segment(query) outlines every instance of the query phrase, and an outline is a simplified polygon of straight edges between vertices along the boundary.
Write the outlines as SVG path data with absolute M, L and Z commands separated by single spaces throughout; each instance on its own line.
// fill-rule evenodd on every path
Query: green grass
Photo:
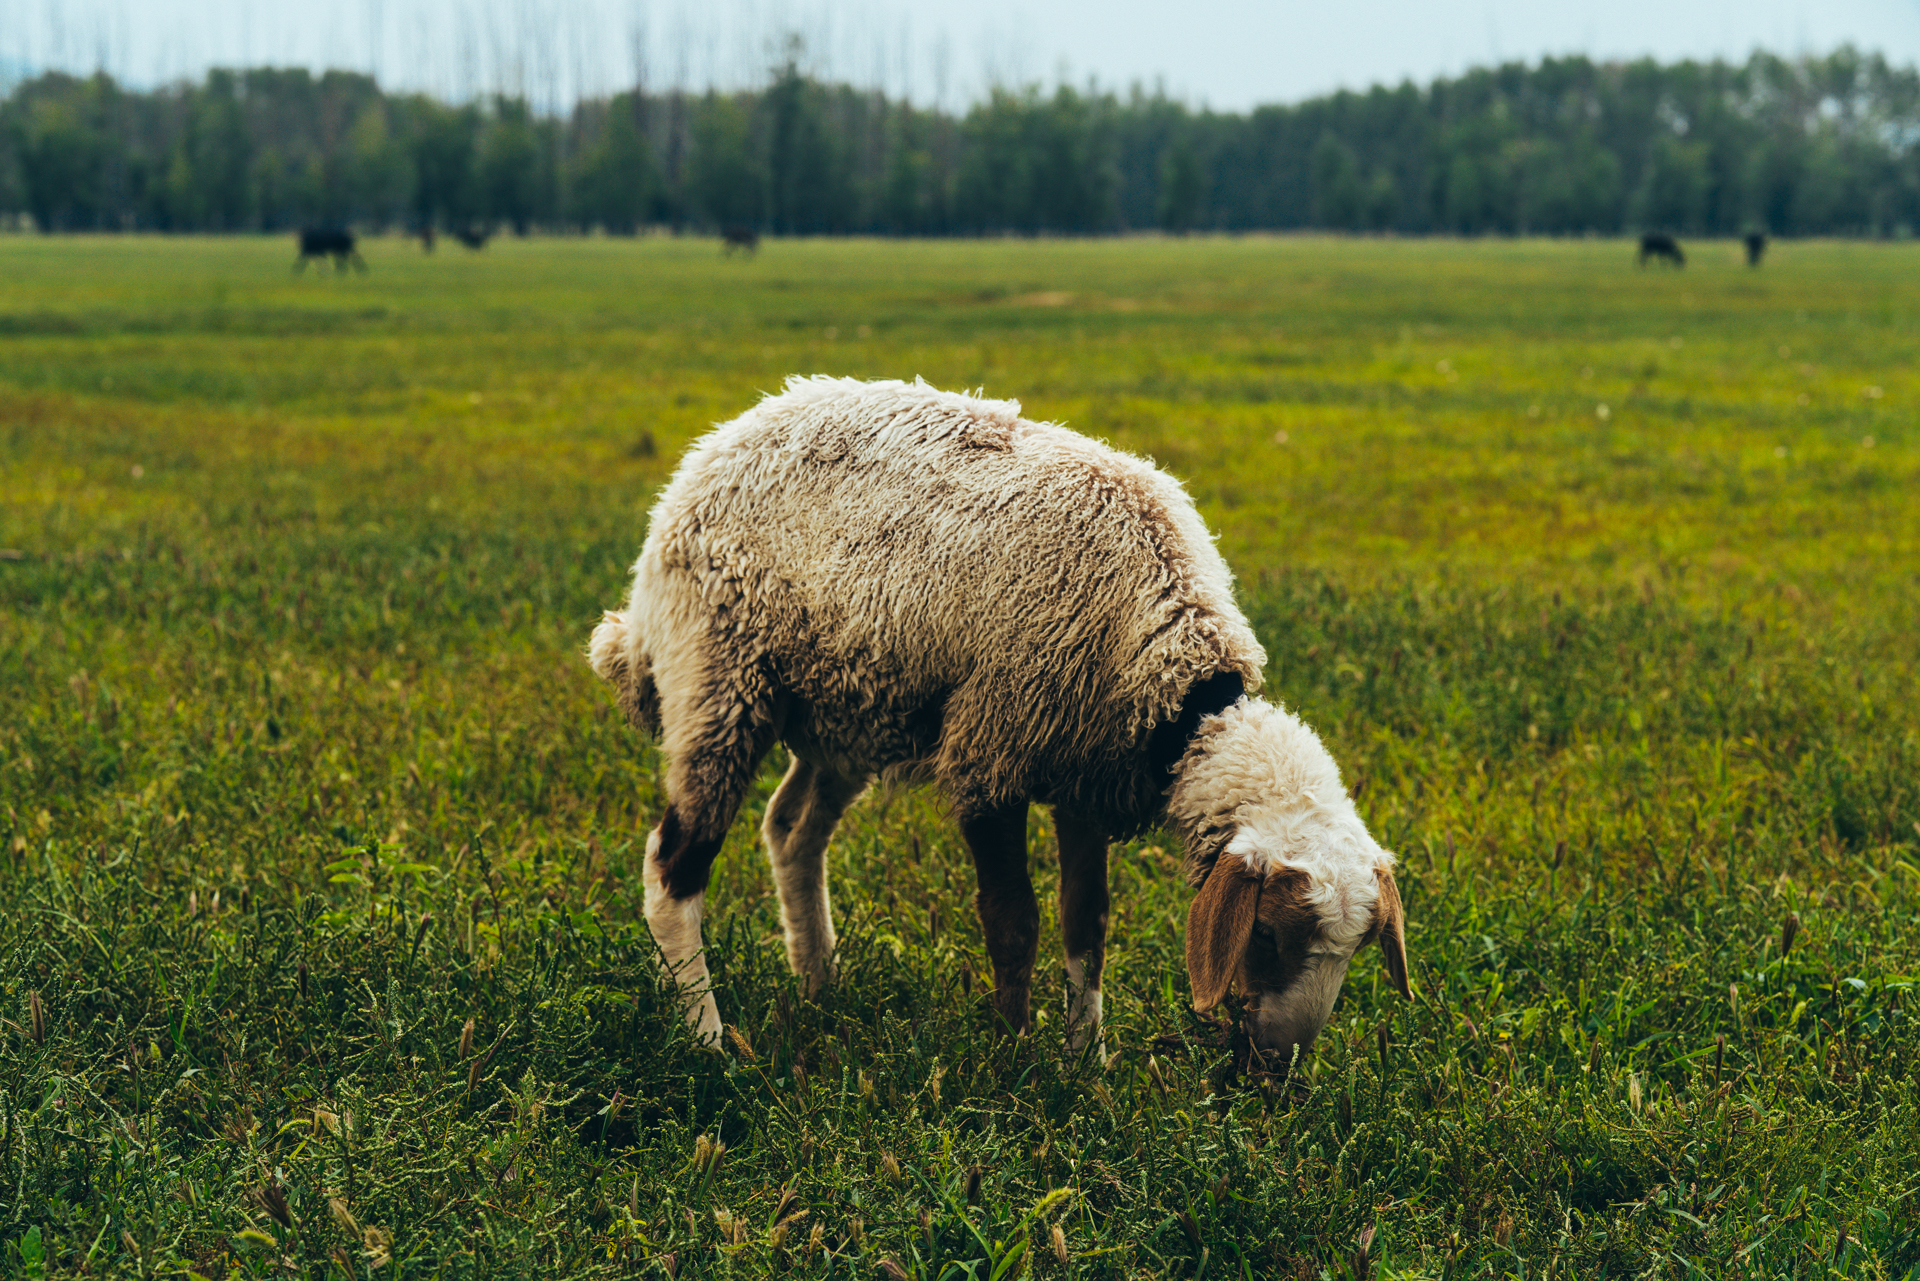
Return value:
M 1920 430 L 1920 251 L 1898 245 L 1784 244 L 1752 273 L 1726 244 L 1693 246 L 1686 272 L 1635 271 L 1624 243 L 1250 240 L 768 244 L 757 261 L 723 261 L 712 242 L 498 242 L 480 256 L 373 242 L 367 277 L 292 277 L 290 241 L 0 239 L 0 548 L 0 723 L 0 1275 L 854 1275 L 999 1276 L 1912 1276 L 1920 1265 L 1920 898 Z M 741 1037 L 715 1058 L 680 1030 L 640 913 L 640 845 L 660 810 L 658 753 L 619 722 L 579 655 L 599 608 L 619 601 L 650 497 L 687 441 L 797 371 L 974 385 L 1159 460 L 1187 481 L 1227 552 L 1272 659 L 1271 688 L 1326 735 L 1377 834 L 1402 855 L 1417 999 L 1402 1001 L 1364 956 L 1298 1090 L 1246 1088 L 1186 1009 L 1178 851 L 1157 837 L 1115 849 L 1107 1071 L 1063 1051 L 1057 978 L 1041 982 L 1037 1032 L 1017 1045 L 989 1034 L 967 859 L 933 796 L 873 794 L 849 814 L 832 853 L 845 982 L 816 1005 L 786 975 L 770 881 L 754 839 L 772 762 L 719 862 L 708 921 L 722 1009 Z M 1031 823 L 1043 903 L 1054 885 L 1044 814 Z

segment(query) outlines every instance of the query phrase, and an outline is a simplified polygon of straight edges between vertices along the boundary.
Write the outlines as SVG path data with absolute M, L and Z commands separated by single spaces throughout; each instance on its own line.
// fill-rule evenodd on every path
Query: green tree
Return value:
M 1616 157 L 1589 138 L 1577 138 L 1563 143 L 1547 142 L 1538 144 L 1526 158 L 1523 185 L 1522 227 L 1527 230 L 1562 233 L 1617 230 L 1621 223 L 1620 167 Z
M 121 153 L 108 129 L 108 107 L 114 94 L 111 83 L 98 76 L 92 83 L 58 75 L 45 77 L 23 101 L 17 99 L 8 113 L 20 177 L 19 188 L 28 212 L 42 231 L 95 230 L 115 223 L 110 174 Z
M 710 91 L 694 113 L 690 187 L 700 211 L 715 225 L 759 227 L 765 218 L 765 176 L 751 148 L 750 121 L 746 109 L 731 97 Z
M 789 55 L 761 100 L 767 123 L 768 151 L 767 163 L 769 215 L 775 232 L 813 234 L 845 230 L 851 221 L 853 203 L 842 146 L 828 128 L 818 87 L 798 70 L 796 46 L 789 46 Z
M 476 150 L 481 121 L 474 108 L 457 109 L 422 100 L 418 103 L 411 149 L 415 172 L 414 195 L 416 216 L 422 225 L 465 226 L 480 215 L 476 176 Z
M 1036 114 L 1038 157 L 1032 173 L 1038 228 L 1084 234 L 1108 230 L 1113 226 L 1115 176 L 1109 151 L 1111 142 L 1104 119 L 1112 102 L 1076 92 L 1063 84 Z
M 1845 234 L 1874 233 L 1878 223 L 1872 193 L 1875 166 L 1837 130 L 1828 127 L 1814 137 L 1806 149 L 1803 167 L 1792 197 L 1791 224 L 1795 226 Z
M 1358 161 L 1351 147 L 1328 130 L 1322 133 L 1314 149 L 1312 163 L 1315 223 L 1321 227 L 1337 229 L 1353 229 L 1361 225 L 1366 203 L 1366 193 Z
M 1482 167 L 1475 157 L 1464 149 L 1454 153 L 1446 169 L 1442 200 L 1443 224 L 1448 229 L 1467 234 L 1477 233 L 1484 228 L 1487 199 Z
M 1034 229 L 1037 221 L 1031 174 L 1035 159 L 1028 141 L 1031 100 L 996 87 L 984 103 L 976 104 L 967 114 L 964 127 L 963 158 L 957 178 L 956 204 L 962 225 L 972 231 Z
M 1205 191 L 1204 167 L 1189 138 L 1180 134 L 1162 150 L 1160 165 L 1160 192 L 1158 222 L 1162 229 L 1182 234 L 1193 227 L 1198 220 Z
M 642 96 L 632 92 L 618 95 L 609 104 L 600 138 L 582 158 L 575 184 L 575 209 L 581 224 L 598 225 L 611 234 L 634 235 L 646 219 L 660 189 L 660 177 L 654 155 L 641 130 Z
M 493 116 L 480 139 L 477 172 L 481 205 L 487 217 L 509 223 L 515 235 L 525 236 L 542 207 L 545 184 L 541 140 L 526 99 L 501 97 L 495 99 Z
M 934 159 L 929 149 L 918 145 L 909 128 L 894 143 L 890 151 L 884 198 L 884 219 L 887 230 L 897 235 L 917 234 L 931 230 L 935 222 Z
M 346 136 L 342 167 L 342 183 L 345 206 L 352 218 L 367 220 L 380 227 L 403 217 L 413 202 L 415 174 L 404 147 L 391 133 L 386 103 L 377 101 L 361 112 Z
M 1650 160 L 1644 169 L 1641 184 L 1634 197 L 1631 218 L 1640 227 L 1697 233 L 1704 228 L 1709 189 L 1708 148 L 1667 133 L 1655 139 Z
M 1031 89 L 1019 94 L 998 89 L 969 112 L 964 127 L 965 153 L 957 178 L 956 202 L 964 225 L 980 230 L 1049 231 L 1087 233 L 1110 229 L 1114 224 L 1115 167 L 1110 153 L 1112 138 L 1103 117 L 1111 103 L 1094 99 L 1061 85 L 1050 99 Z
M 1381 232 L 1391 229 L 1398 220 L 1400 212 L 1400 197 L 1398 185 L 1389 169 L 1381 165 L 1375 169 L 1364 190 L 1362 214 L 1364 225 L 1370 230 Z
M 203 88 L 188 95 L 187 127 L 168 180 L 181 209 L 192 211 L 183 225 L 225 232 L 240 229 L 254 224 L 253 185 L 251 181 L 252 140 L 237 93 L 237 77 L 229 70 L 211 70 Z

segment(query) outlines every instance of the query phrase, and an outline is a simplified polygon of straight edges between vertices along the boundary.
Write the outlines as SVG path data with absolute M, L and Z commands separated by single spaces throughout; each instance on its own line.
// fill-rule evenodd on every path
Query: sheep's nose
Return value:
M 1249 1011 L 1248 1032 L 1253 1046 L 1261 1058 L 1264 1070 L 1284 1074 L 1292 1064 L 1305 1062 L 1323 1025 L 1320 1021 L 1272 1017 L 1262 1018 L 1258 1011 Z
M 1317 1037 L 1330 1018 L 1351 959 L 1345 956 L 1313 956 L 1289 987 L 1259 993 L 1248 1005 L 1245 1015 L 1247 1033 L 1254 1047 L 1265 1057 L 1270 1071 L 1285 1071 L 1290 1062 L 1304 1061 Z

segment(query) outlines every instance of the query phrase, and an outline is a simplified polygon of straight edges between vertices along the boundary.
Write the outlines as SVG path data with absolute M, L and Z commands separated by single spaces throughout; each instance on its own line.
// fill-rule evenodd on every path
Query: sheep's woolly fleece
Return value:
M 1351 952 L 1374 925 L 1380 892 L 1375 872 L 1390 870 L 1396 860 L 1373 840 L 1341 782 L 1338 766 L 1313 730 L 1289 712 L 1262 700 L 1246 699 L 1203 721 L 1180 764 L 1167 804 L 1167 820 L 1186 843 L 1188 883 L 1198 888 L 1218 857 L 1241 858 L 1249 869 L 1265 877 L 1285 867 L 1309 873 L 1308 900 L 1320 921 L 1324 938 L 1337 949 Z
M 594 636 L 590 659 L 638 723 L 664 727 L 676 767 L 753 726 L 782 737 L 800 755 L 857 778 L 888 771 L 937 777 L 961 812 L 1029 798 L 1101 817 L 1117 835 L 1157 818 L 1166 781 L 1142 765 L 1149 730 L 1174 715 L 1195 680 L 1229 670 L 1257 689 L 1266 657 L 1232 597 L 1231 575 L 1183 488 L 1149 464 L 1060 427 L 1021 419 L 1019 406 L 914 384 L 803 377 L 695 444 L 654 509 L 623 626 L 615 615 Z

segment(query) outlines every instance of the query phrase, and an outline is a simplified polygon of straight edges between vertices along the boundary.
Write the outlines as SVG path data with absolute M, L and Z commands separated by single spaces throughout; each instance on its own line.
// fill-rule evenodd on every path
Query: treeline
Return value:
M 384 91 L 367 75 L 292 69 L 214 70 L 202 82 L 137 93 L 107 78 L 49 74 L 18 84 L 0 105 L 0 211 L 27 215 L 40 230 L 276 231 L 300 225 L 350 223 L 372 229 L 473 226 L 615 233 L 741 225 L 776 234 L 940 235 L 1320 228 L 1417 234 L 1612 233 L 1657 227 L 1688 234 L 1909 235 L 1920 221 L 1920 75 L 1845 48 L 1793 61 L 1759 53 L 1745 63 L 1603 64 L 1576 57 L 1478 70 L 1420 88 L 1409 83 L 1234 114 L 1195 110 L 1163 96 L 1075 89 L 997 91 L 958 116 L 807 76 L 790 61 L 752 93 L 629 92 L 579 103 L 564 117 L 542 115 L 512 96 L 461 105 Z

